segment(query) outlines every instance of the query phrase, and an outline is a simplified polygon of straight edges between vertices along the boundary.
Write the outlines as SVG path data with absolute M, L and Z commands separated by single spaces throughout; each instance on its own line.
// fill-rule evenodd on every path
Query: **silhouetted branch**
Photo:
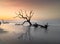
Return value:
M 18 10 L 18 14 L 16 13 L 17 16 L 13 18 L 16 18 L 17 17 L 27 20 L 22 23 L 24 24 L 26 22 L 28 22 L 31 26 L 32 24 L 30 21 L 33 15 L 33 11 L 30 11 L 29 14 L 29 16 L 25 10 L 25 14 L 26 15 L 25 17 L 23 11 L 24 13 L 24 11 L 20 10 L 19 12 Z
M 19 17 L 21 16 L 16 13 L 17 16 L 13 17 L 14 18 L 18 17 L 21 18 L 23 17 Z
M 22 24 L 22 25 L 26 22 L 28 21 L 24 21 Z
M 33 11 L 30 11 L 29 21 L 31 19 L 33 15 Z
M 25 10 L 26 17 L 28 17 L 27 13 L 26 12 Z

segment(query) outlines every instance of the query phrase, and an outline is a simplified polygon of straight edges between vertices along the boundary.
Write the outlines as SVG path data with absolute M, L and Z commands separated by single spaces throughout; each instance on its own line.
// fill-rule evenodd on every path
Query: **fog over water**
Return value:
M 20 25 L 15 25 L 15 23 L 3 24 L 0 25 L 0 43 L 3 44 L 18 44 L 25 41 L 27 42 L 30 41 L 29 39 L 31 39 L 31 41 L 35 43 L 35 42 L 38 43 L 53 43 L 51 44 L 55 43 L 58 44 L 56 43 L 60 43 L 60 24 L 58 19 L 58 21 L 54 20 L 56 21 L 39 21 L 36 23 L 44 25 L 48 22 L 49 26 L 47 30 L 43 29 L 45 28 L 38 27 L 36 28 L 32 26 L 31 27 L 27 26 L 27 23 L 24 24 L 24 26 Z

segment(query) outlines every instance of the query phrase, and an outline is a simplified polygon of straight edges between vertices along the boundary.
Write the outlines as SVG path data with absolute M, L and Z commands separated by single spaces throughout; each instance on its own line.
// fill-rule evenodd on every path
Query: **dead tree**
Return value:
M 22 24 L 22 25 L 26 22 L 27 22 L 31 25 L 30 26 L 32 25 L 31 20 L 31 19 L 33 15 L 33 11 L 32 10 L 28 13 L 25 11 L 20 10 L 16 15 L 18 15 L 14 18 L 19 17 L 21 20 L 21 18 L 25 20 Z M 25 15 L 25 16 L 24 17 L 24 15 Z

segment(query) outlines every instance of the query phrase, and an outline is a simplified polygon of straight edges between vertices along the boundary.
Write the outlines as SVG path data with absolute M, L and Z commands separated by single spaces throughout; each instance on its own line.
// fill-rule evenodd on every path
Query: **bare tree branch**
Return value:
M 26 19 L 26 21 L 23 22 L 23 25 L 25 22 L 28 22 L 30 25 L 32 25 L 30 21 L 33 15 L 33 11 L 31 11 L 29 12 L 29 17 L 26 11 L 23 11 L 20 9 L 20 11 L 18 11 L 18 14 L 16 13 L 17 16 L 14 18 L 18 17 L 23 19 Z M 25 13 L 26 16 L 24 16 L 24 13 Z M 25 12 L 23 13 L 23 12 Z
M 22 25 L 26 22 L 28 21 L 24 21 L 22 24 Z
M 28 17 L 27 13 L 26 12 L 25 10 L 26 17 Z
M 33 12 L 31 10 L 29 14 L 30 15 L 29 17 L 29 21 L 32 17 L 33 15 Z

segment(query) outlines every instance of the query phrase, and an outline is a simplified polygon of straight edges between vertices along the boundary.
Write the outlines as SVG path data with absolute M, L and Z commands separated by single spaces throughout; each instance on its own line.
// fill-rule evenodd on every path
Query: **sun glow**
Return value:
M 11 0 L 11 1 L 10 0 L 4 0 L 2 1 L 2 0 L 0 1 L 0 19 L 3 19 L 3 20 L 15 20 L 15 19 L 19 19 L 19 18 L 16 18 L 14 19 L 13 17 L 15 17 L 16 15 L 15 12 L 18 12 L 19 11 L 19 9 L 22 9 L 22 10 L 27 10 L 27 11 L 29 10 L 30 11 L 30 10 L 33 10 L 34 11 L 34 15 L 33 15 L 32 19 L 34 19 L 34 20 L 40 20 L 40 19 L 55 19 L 55 18 L 60 18 L 60 12 L 59 11 L 60 11 L 60 8 L 59 8 L 60 6 L 59 6 L 59 3 L 54 3 L 54 4 L 52 3 L 52 4 L 49 3 L 48 4 L 44 4 L 43 2 L 42 3 L 38 3 L 38 5 L 35 5 L 33 3 L 31 4 L 29 3 L 27 3 L 23 1 L 22 2 L 20 0 L 17 1 L 17 0 L 14 1 Z M 41 4 L 39 5 L 39 4 Z M 21 3 L 20 2 L 21 2 Z

